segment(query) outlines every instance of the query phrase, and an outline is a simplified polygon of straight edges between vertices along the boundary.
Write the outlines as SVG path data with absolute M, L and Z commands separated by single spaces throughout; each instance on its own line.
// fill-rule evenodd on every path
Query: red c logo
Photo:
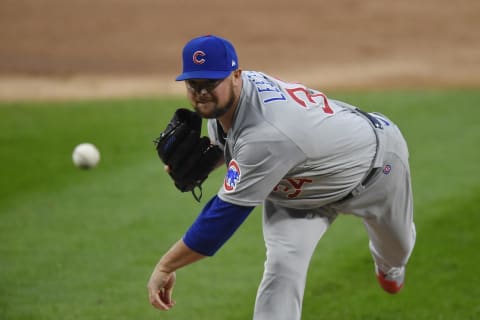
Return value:
M 206 60 L 202 57 L 204 57 L 207 55 L 202 51 L 195 51 L 193 55 L 193 62 L 196 64 L 201 64 L 205 63 Z
M 241 177 L 241 171 L 239 166 L 237 162 L 233 159 L 232 159 L 229 164 L 224 180 L 224 187 L 225 191 L 230 192 L 235 190 L 238 182 L 240 181 Z

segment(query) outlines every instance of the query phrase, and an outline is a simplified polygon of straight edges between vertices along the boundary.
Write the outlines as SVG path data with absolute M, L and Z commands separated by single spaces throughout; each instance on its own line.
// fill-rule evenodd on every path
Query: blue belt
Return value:
M 375 128 L 379 129 L 383 129 L 383 127 L 381 121 L 375 117 L 369 114 L 369 113 L 362 110 L 358 108 L 355 108 L 355 110 L 364 116 L 372 123 Z
M 353 109 L 360 114 L 361 114 L 372 123 L 373 127 L 377 129 L 383 129 L 383 126 L 380 120 L 366 112 L 358 108 Z M 378 168 L 370 168 L 369 172 L 368 173 L 362 180 L 360 184 L 360 185 L 364 187 L 369 184 L 371 180 L 380 169 L 380 168 L 376 167 Z M 338 201 L 344 201 L 350 199 L 354 196 L 354 191 L 351 192 L 341 199 Z M 358 187 L 358 186 L 354 188 L 355 191 Z

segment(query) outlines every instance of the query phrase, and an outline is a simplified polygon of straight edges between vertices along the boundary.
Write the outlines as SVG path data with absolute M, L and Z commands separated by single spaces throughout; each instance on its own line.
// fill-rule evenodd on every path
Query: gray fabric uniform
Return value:
M 339 213 L 356 215 L 362 218 L 369 236 L 371 253 L 380 270 L 387 271 L 392 267 L 405 266 L 413 248 L 415 240 L 415 229 L 413 221 L 413 206 L 407 146 L 397 126 L 384 116 L 379 114 L 365 115 L 346 103 L 329 99 L 319 92 L 294 83 L 286 83 L 262 73 L 251 71 L 243 71 L 243 87 L 233 125 L 223 144 L 215 120 L 209 120 L 208 127 L 210 138 L 224 149 L 228 168 L 224 183 L 218 194 L 222 200 L 244 206 L 264 205 L 263 214 L 263 230 L 267 253 L 264 275 L 257 294 L 254 316 L 254 320 L 275 319 L 295 320 L 301 318 L 301 310 L 308 266 L 317 243 Z

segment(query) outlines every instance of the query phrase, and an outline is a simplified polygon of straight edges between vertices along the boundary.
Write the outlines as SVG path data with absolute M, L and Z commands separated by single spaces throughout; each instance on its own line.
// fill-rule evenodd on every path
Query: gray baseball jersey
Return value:
M 223 185 L 218 194 L 221 199 L 238 205 L 251 206 L 259 205 L 266 199 L 287 207 L 299 208 L 318 207 L 340 199 L 349 193 L 360 181 L 371 165 L 376 152 L 376 138 L 371 125 L 344 103 L 328 99 L 320 92 L 309 89 L 300 84 L 284 82 L 262 73 L 250 71 L 243 71 L 243 88 L 232 127 L 227 134 L 225 146 L 225 153 L 228 160 L 228 171 Z M 208 126 L 211 139 L 221 145 L 216 120 L 210 120 Z
M 243 73 L 243 87 L 231 130 L 227 134 L 224 145 L 215 120 L 210 120 L 208 124 L 209 134 L 212 140 L 223 147 L 227 164 L 227 173 L 218 195 L 224 201 L 243 206 L 255 206 L 263 203 L 263 231 L 267 256 L 263 278 L 257 293 L 253 319 L 258 320 L 282 319 L 295 320 L 300 319 L 304 290 L 309 262 L 318 242 L 339 213 L 349 213 L 362 217 L 370 240 L 369 246 L 376 267 L 384 271 L 405 266 L 414 246 L 416 235 L 413 219 L 413 203 L 408 162 L 408 149 L 398 127 L 383 115 L 362 113 L 346 103 L 329 99 L 321 93 L 299 84 L 287 83 L 259 72 L 247 71 Z

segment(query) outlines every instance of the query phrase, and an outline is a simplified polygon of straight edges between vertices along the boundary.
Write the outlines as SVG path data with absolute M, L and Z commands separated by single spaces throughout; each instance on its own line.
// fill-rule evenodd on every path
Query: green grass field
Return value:
M 264 248 L 261 231 L 261 211 L 258 207 L 234 236 L 216 256 L 178 271 L 175 295 L 177 306 L 169 312 L 160 312 L 150 306 L 147 298 L 146 283 L 160 255 L 181 237 L 202 207 L 188 194 L 180 194 L 172 185 L 155 153 L 152 141 L 164 127 L 176 107 L 187 104 L 183 99 L 139 99 L 134 100 L 39 103 L 2 103 L 0 107 L 0 319 L 189 319 L 250 319 L 257 287 L 263 270 Z M 388 319 L 456 319 L 461 320 L 480 319 L 480 274 L 477 269 L 480 261 L 480 90 L 451 90 L 447 91 L 406 91 L 330 93 L 332 97 L 356 104 L 367 110 L 385 113 L 399 124 L 410 145 L 418 240 L 408 268 L 406 287 L 398 296 L 385 294 L 376 283 L 363 225 L 359 219 L 348 216 L 340 217 L 320 242 L 310 267 L 303 312 L 303 320 Z M 73 167 L 71 153 L 75 145 L 86 141 L 96 143 L 103 158 L 95 170 L 83 171 Z M 204 186 L 204 204 L 219 188 L 223 172 L 213 173 Z

